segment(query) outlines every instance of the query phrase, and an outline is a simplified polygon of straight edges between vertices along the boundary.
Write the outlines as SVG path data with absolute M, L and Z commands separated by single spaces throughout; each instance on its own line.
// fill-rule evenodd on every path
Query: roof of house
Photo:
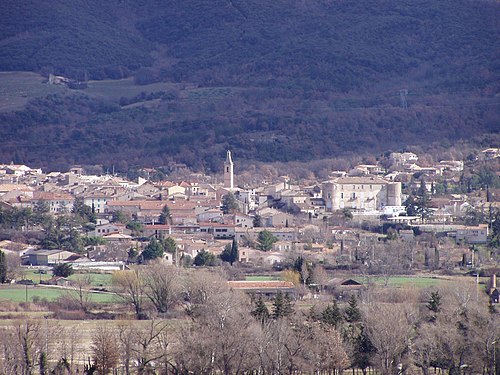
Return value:
M 39 191 L 35 191 L 34 194 L 34 200 L 74 200 L 74 197 L 69 194 L 62 192 L 53 192 Z
M 328 281 L 328 285 L 337 286 L 362 286 L 363 284 L 356 281 L 356 280 L 348 278 L 349 279 L 333 278 Z
M 17 191 L 31 191 L 35 190 L 31 187 L 23 184 L 0 184 L 0 192 Z
M 234 289 L 247 290 L 272 290 L 281 289 L 286 290 L 294 288 L 294 284 L 289 281 L 270 280 L 268 281 L 229 281 L 227 282 L 230 287 Z
M 343 177 L 335 178 L 326 182 L 341 184 L 388 184 L 389 182 L 383 179 L 376 177 L 358 177 L 352 176 L 354 177 Z

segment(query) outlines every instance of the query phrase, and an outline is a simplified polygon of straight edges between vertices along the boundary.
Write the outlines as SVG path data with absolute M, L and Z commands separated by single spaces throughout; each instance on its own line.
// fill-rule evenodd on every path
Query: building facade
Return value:
M 381 211 L 387 206 L 401 206 L 401 182 L 390 182 L 380 178 L 374 177 L 341 177 L 327 181 L 322 184 L 323 199 L 324 199 L 327 211 L 331 211 L 340 210 L 346 208 L 355 210 L 370 211 Z

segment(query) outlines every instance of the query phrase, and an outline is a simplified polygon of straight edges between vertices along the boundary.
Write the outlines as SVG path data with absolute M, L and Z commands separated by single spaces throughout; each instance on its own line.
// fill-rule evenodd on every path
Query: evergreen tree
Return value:
M 162 244 L 154 237 L 153 237 L 142 253 L 142 256 L 144 260 L 150 260 L 163 257 L 164 249 Z
M 231 265 L 238 260 L 238 247 L 236 239 L 233 239 L 232 243 L 231 245 L 227 244 L 224 249 L 220 256 L 221 260 L 225 262 L 229 262 Z
M 321 316 L 321 321 L 325 324 L 330 325 L 336 327 L 341 323 L 342 319 L 342 315 L 336 300 L 334 300 L 333 303 L 328 305 L 322 313 Z
M 279 290 L 273 302 L 273 318 L 276 319 L 289 316 L 293 313 L 293 307 L 290 298 L 288 294 L 284 294 Z
M 236 201 L 236 199 L 233 193 L 229 192 L 229 193 L 223 196 L 221 209 L 224 214 L 226 214 L 231 213 L 238 210 L 238 205 Z
M 238 244 L 235 238 L 234 237 L 232 242 L 231 249 L 231 255 L 233 262 L 232 260 L 231 265 L 239 259 L 239 255 Z
M 83 223 L 89 222 L 96 223 L 97 219 L 95 214 L 92 209 L 92 208 L 84 204 L 84 199 L 82 198 L 76 198 L 72 209 L 72 213 Z
M 225 262 L 231 262 L 231 246 L 230 244 L 226 244 L 223 250 L 220 255 L 221 260 Z
M 363 326 L 361 326 L 359 334 L 354 337 L 352 341 L 351 365 L 353 368 L 357 368 L 362 369 L 364 374 L 366 368 L 372 365 L 371 360 L 372 355 L 376 350 L 365 331 Z
M 253 219 L 253 226 L 256 227 L 262 227 L 262 217 L 260 215 L 256 214 Z
M 73 268 L 72 268 L 71 264 L 67 263 L 60 263 L 53 267 L 52 272 L 54 276 L 64 277 L 68 277 L 72 275 L 74 272 Z
M 406 210 L 406 214 L 409 216 L 416 216 L 418 213 L 418 205 L 416 200 L 414 196 L 410 195 L 403 204 L 404 205 Z
M 491 219 L 490 217 L 491 234 L 490 243 L 489 242 L 490 247 L 495 248 L 500 248 L 500 210 L 496 210 L 496 212 L 491 212 L 490 215 Z
M 120 211 L 115 211 L 112 213 L 112 217 L 111 222 L 115 223 L 116 222 L 124 224 L 126 224 L 129 222 L 129 218 L 124 212 Z
M 166 204 L 163 208 L 161 213 L 159 217 L 159 223 L 162 224 L 171 224 L 171 214 L 168 206 Z
M 418 197 L 416 201 L 416 205 L 417 207 L 416 209 L 417 213 L 422 219 L 423 220 L 427 219 L 430 215 L 429 203 L 430 199 L 426 185 L 424 180 L 421 180 L 420 186 L 418 190 Z
M 321 321 L 322 319 L 322 312 L 319 312 L 317 309 L 316 305 L 314 305 L 309 309 L 308 316 L 307 314 L 308 321 L 313 322 Z
M 6 256 L 4 252 L 0 250 L 0 283 L 5 283 L 7 280 L 7 265 Z
M 167 237 L 163 242 L 164 251 L 173 254 L 175 253 L 177 249 L 177 245 L 175 241 L 172 237 Z
M 361 313 L 357 304 L 356 296 L 352 295 L 348 302 L 348 306 L 345 311 L 345 318 L 347 322 L 352 323 L 359 322 L 361 319 Z
M 137 221 L 133 220 L 134 221 L 131 221 L 126 224 L 126 228 L 132 231 L 132 235 L 137 237 L 140 236 L 144 229 L 144 228 L 143 224 Z
M 39 369 L 40 375 L 46 375 L 48 371 L 47 356 L 47 355 L 45 351 L 42 351 L 40 355 L 39 365 Z
M 430 320 L 434 322 L 436 318 L 436 314 L 441 310 L 441 304 L 442 304 L 441 300 L 441 296 L 440 296 L 438 291 L 434 291 L 436 292 L 432 292 L 426 305 L 426 308 L 433 313 L 433 315 Z
M 132 247 L 128 250 L 127 255 L 127 262 L 130 263 L 135 263 L 139 254 L 136 248 Z
M 216 258 L 214 254 L 210 252 L 203 250 L 201 250 L 195 257 L 193 263 L 196 266 L 215 266 L 217 262 L 216 263 Z
M 257 320 L 263 324 L 269 319 L 270 315 L 269 311 L 262 299 L 262 296 L 260 296 L 255 305 L 255 308 L 251 311 L 251 315 Z
M 271 250 L 274 243 L 278 241 L 278 240 L 270 231 L 264 230 L 259 233 L 257 241 L 258 241 L 258 249 L 262 250 L 263 251 L 267 251 Z
M 298 256 L 294 262 L 293 269 L 300 273 L 301 273 L 304 265 L 304 259 L 302 256 Z

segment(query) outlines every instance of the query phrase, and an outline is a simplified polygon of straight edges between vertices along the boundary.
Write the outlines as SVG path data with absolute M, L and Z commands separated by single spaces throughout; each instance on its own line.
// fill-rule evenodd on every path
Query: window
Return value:
M 356 193 L 352 193 L 352 197 L 350 198 L 355 199 L 356 197 Z
M 344 195 L 342 191 L 340 198 L 341 197 L 342 200 L 344 197 Z

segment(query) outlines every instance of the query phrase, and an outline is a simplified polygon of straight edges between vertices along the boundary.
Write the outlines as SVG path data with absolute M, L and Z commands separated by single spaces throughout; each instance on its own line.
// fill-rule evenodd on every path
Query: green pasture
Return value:
M 85 90 L 72 90 L 62 85 L 50 85 L 46 83 L 46 79 L 38 74 L 29 72 L 0 72 L 0 112 L 22 109 L 31 98 L 44 97 L 51 94 L 79 95 L 83 94 L 92 97 L 109 99 L 118 101 L 122 97 L 133 97 L 143 92 L 148 93 L 160 91 L 165 91 L 176 87 L 171 83 L 155 83 L 148 85 L 135 85 L 132 78 L 116 80 L 89 81 Z
M 34 296 L 42 299 L 46 299 L 50 301 L 57 299 L 64 293 L 67 293 L 71 291 L 65 289 L 28 285 L 27 287 L 23 285 L 11 285 L 0 287 L 0 300 L 7 300 L 15 302 L 26 302 L 26 294 L 28 301 L 33 301 Z M 92 292 L 92 301 L 98 303 L 112 303 L 117 301 L 115 295 L 108 293 L 96 293 Z
M 72 280 L 74 280 L 79 277 L 87 275 L 89 275 L 91 279 L 91 285 L 94 287 L 109 287 L 111 284 L 112 274 L 106 273 L 77 273 L 72 275 L 67 279 Z
M 112 274 L 108 273 L 76 273 L 67 278 L 70 280 L 75 280 L 79 277 L 89 275 L 91 280 L 91 287 L 109 287 L 111 284 Z M 30 280 L 37 284 L 42 280 L 47 280 L 53 277 L 52 273 L 49 269 L 46 274 L 42 274 L 38 273 L 38 270 L 30 270 L 32 269 L 23 271 L 23 278 Z
M 257 275 L 248 275 L 250 276 L 245 276 L 245 280 L 248 281 L 268 281 L 277 280 L 277 278 L 273 276 Z
M 203 101 L 209 99 L 221 99 L 234 94 L 234 88 L 227 87 L 209 88 L 181 88 L 177 85 L 172 83 L 160 82 L 144 85 L 136 85 L 132 77 L 119 80 L 111 80 L 89 81 L 85 90 L 72 90 L 62 85 L 48 85 L 45 78 L 35 73 L 27 72 L 0 72 L 0 112 L 22 109 L 30 99 L 46 96 L 52 94 L 75 95 L 86 95 L 91 97 L 115 101 L 116 103 L 122 97 L 131 98 L 143 92 L 147 94 L 152 92 L 167 91 L 172 89 L 179 88 L 181 92 L 180 99 L 184 99 L 190 101 Z
M 37 74 L 28 72 L 0 72 L 0 112 L 15 110 L 23 108 L 30 99 L 38 97 L 44 97 L 50 94 L 63 93 L 67 91 L 68 89 L 62 86 L 44 84 L 45 78 Z
M 86 89 L 81 92 L 93 97 L 99 97 L 113 100 L 118 100 L 122 97 L 134 97 L 142 92 L 149 93 L 168 90 L 174 88 L 175 84 L 160 82 L 147 85 L 135 85 L 133 78 L 125 78 L 127 79 L 115 80 L 89 81 Z
M 387 285 L 389 287 L 404 287 L 413 286 L 419 288 L 424 288 L 435 287 L 451 281 L 445 278 L 429 277 L 403 276 L 394 276 L 388 278 Z M 353 278 L 357 281 L 366 284 L 367 280 L 371 283 L 382 286 L 385 286 L 386 280 L 384 277 L 378 276 L 371 276 L 367 278 L 365 277 L 359 277 Z

